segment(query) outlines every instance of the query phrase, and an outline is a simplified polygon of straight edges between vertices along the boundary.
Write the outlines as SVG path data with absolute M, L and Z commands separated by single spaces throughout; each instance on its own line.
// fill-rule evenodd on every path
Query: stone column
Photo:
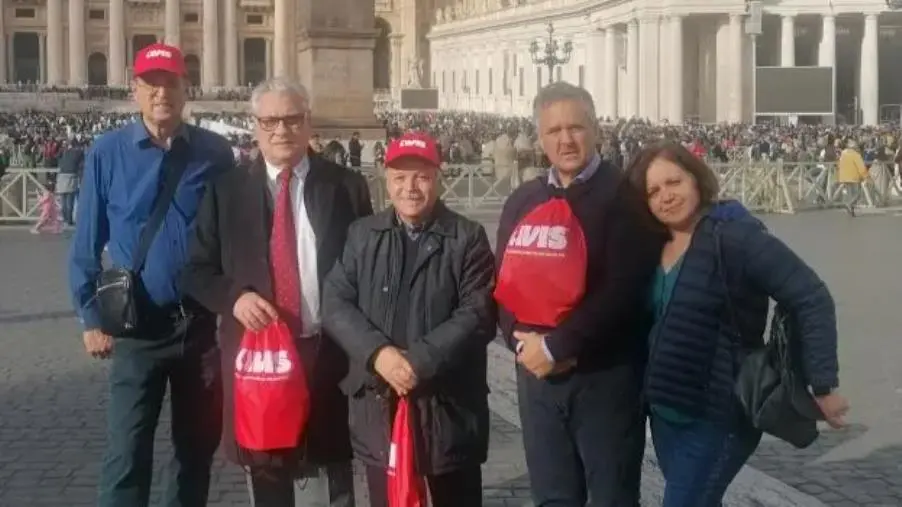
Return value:
M 648 17 L 640 20 L 639 27 L 639 91 L 640 95 L 639 104 L 639 116 L 654 121 L 659 121 L 658 93 L 659 79 L 658 55 L 659 47 L 659 21 L 657 17 Z
M 604 34 L 598 29 L 593 26 L 586 39 L 585 57 L 583 63 L 586 75 L 584 86 L 592 96 L 600 113 L 604 116 L 604 107 L 602 99 L 604 64 L 603 65 L 604 47 Z
M 730 14 L 729 19 L 730 51 L 732 64 L 730 84 L 731 88 L 730 97 L 730 112 L 729 121 L 736 123 L 742 122 L 744 118 L 743 111 L 743 79 L 745 74 L 743 68 L 745 35 L 742 15 L 736 14 Z
M 670 51 L 671 61 L 670 70 L 671 74 L 670 85 L 670 110 L 668 116 L 671 123 L 676 124 L 681 124 L 685 121 L 684 102 L 684 73 L 683 75 L 684 56 L 683 18 L 680 16 L 673 16 L 670 20 L 669 34 L 670 38 Z
M 47 84 L 55 85 L 64 83 L 64 45 L 63 36 L 64 32 L 63 23 L 63 11 L 62 0 L 47 0 L 46 8 L 47 24 L 46 28 L 47 32 L 47 45 L 45 54 L 47 59 Z
M 207 90 L 220 85 L 219 66 L 219 35 L 218 0 L 203 0 L 203 28 L 202 51 L 202 88 Z
M 5 27 L 5 8 L 4 10 L 0 4 L 0 84 L 4 84 L 8 82 L 10 76 L 7 75 L 9 60 L 7 57 L 8 53 L 7 38 Z
M 110 0 L 109 15 L 109 39 L 108 62 L 108 81 L 111 86 L 123 86 L 126 84 L 125 31 L 125 9 L 124 0 Z
M 603 103 L 604 114 L 613 118 L 618 118 L 618 77 L 619 65 L 617 51 L 617 31 L 614 26 L 609 26 L 605 31 L 605 46 L 604 69 Z
M 278 76 L 293 77 L 292 70 L 292 61 L 296 56 L 296 52 L 292 49 L 294 38 L 294 19 L 293 15 L 294 11 L 290 0 L 275 0 L 274 19 L 274 75 Z
M 824 15 L 822 22 L 822 30 L 821 39 L 818 50 L 818 65 L 824 67 L 835 67 L 836 61 L 836 18 L 832 15 Z M 824 123 L 833 123 L 836 119 L 833 117 L 824 117 Z M 834 88 L 836 85 L 834 71 Z
M 876 125 L 879 121 L 879 39 L 878 14 L 871 13 L 865 15 L 863 41 L 862 39 L 860 66 L 860 105 L 862 112 L 862 123 L 866 125 Z
M 68 20 L 69 40 L 68 44 L 69 66 L 69 84 L 75 86 L 81 86 L 87 84 L 86 46 L 85 23 L 85 0 L 68 0 Z
M 224 0 L 225 5 L 224 18 L 225 25 L 224 78 L 224 85 L 227 87 L 235 87 L 239 85 L 238 74 L 238 36 L 236 4 L 236 0 Z
M 788 15 L 782 16 L 781 31 L 781 50 L 780 67 L 791 67 L 795 66 L 795 20 L 794 16 Z
M 832 67 L 836 65 L 836 18 L 832 15 L 824 15 L 822 21 L 822 32 L 818 55 L 818 66 Z
M 626 113 L 627 117 L 638 116 L 639 112 L 639 71 L 640 67 L 639 56 L 639 29 L 638 20 L 632 19 L 627 24 L 627 87 L 628 107 Z
M 180 29 L 181 21 L 180 0 L 165 0 L 165 43 L 173 46 L 180 47 Z

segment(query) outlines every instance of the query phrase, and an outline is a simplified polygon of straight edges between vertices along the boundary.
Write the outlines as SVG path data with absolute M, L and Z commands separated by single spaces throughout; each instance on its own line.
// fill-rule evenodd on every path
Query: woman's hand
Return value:
M 841 395 L 836 392 L 831 393 L 820 397 L 815 397 L 815 401 L 823 414 L 828 424 L 835 429 L 840 429 L 846 426 L 844 418 L 850 407 L 849 402 Z

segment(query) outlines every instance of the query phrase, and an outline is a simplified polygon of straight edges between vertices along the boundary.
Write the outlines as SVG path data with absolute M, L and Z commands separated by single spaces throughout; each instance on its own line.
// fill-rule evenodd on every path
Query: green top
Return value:
M 659 322 L 665 314 L 675 287 L 683 261 L 682 256 L 667 270 L 658 265 L 653 281 L 650 302 L 655 322 Z M 687 424 L 693 422 L 694 418 L 669 407 L 653 404 L 650 408 L 653 414 L 670 422 L 680 424 Z M 650 340 L 655 340 L 655 333 L 650 333 Z M 654 349 L 654 344 L 650 343 L 650 349 Z

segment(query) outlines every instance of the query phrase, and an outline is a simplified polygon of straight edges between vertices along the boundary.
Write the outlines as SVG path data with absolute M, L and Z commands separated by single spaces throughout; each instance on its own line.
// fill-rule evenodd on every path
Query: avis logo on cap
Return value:
M 441 165 L 437 143 L 432 137 L 426 134 L 418 132 L 410 132 L 397 139 L 391 141 L 386 151 L 385 160 L 385 165 L 390 167 L 393 163 L 402 158 L 416 158 L 436 167 L 440 167 Z
M 136 54 L 134 62 L 134 76 L 140 76 L 147 73 L 155 71 L 167 72 L 183 76 L 187 74 L 184 58 L 180 50 L 176 47 L 160 43 L 156 43 L 143 48 Z

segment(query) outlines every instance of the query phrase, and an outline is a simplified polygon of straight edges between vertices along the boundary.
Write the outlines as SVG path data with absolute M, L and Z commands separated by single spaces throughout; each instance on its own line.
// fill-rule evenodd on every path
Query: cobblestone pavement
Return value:
M 813 448 L 799 451 L 768 439 L 750 463 L 769 477 L 748 468 L 731 492 L 730 506 L 781 505 L 902 506 L 902 363 L 899 359 L 902 351 L 896 330 L 902 328 L 902 313 L 893 310 L 902 293 L 894 268 L 902 253 L 902 240 L 898 239 L 899 217 L 864 217 L 852 220 L 840 213 L 816 213 L 768 218 L 768 224 L 818 270 L 831 286 L 839 310 L 843 391 L 853 400 L 852 429 L 826 433 Z M 0 507 L 92 505 L 95 496 L 97 465 L 104 443 L 103 415 L 106 366 L 84 357 L 65 288 L 65 240 L 57 237 L 35 237 L 22 230 L 0 230 L 0 423 Z M 485 469 L 487 506 L 526 506 L 528 491 L 510 375 L 510 357 L 493 346 L 493 428 L 490 460 Z M 217 460 L 211 504 L 218 506 L 246 505 L 243 477 L 233 466 Z M 772 476 L 821 500 L 818 504 L 799 496 L 778 497 L 786 492 L 776 487 L 765 496 L 751 494 L 779 484 Z M 646 484 L 650 506 L 655 504 L 661 480 L 654 472 L 653 456 L 649 456 Z M 158 464 L 169 458 L 165 415 L 157 445 Z

